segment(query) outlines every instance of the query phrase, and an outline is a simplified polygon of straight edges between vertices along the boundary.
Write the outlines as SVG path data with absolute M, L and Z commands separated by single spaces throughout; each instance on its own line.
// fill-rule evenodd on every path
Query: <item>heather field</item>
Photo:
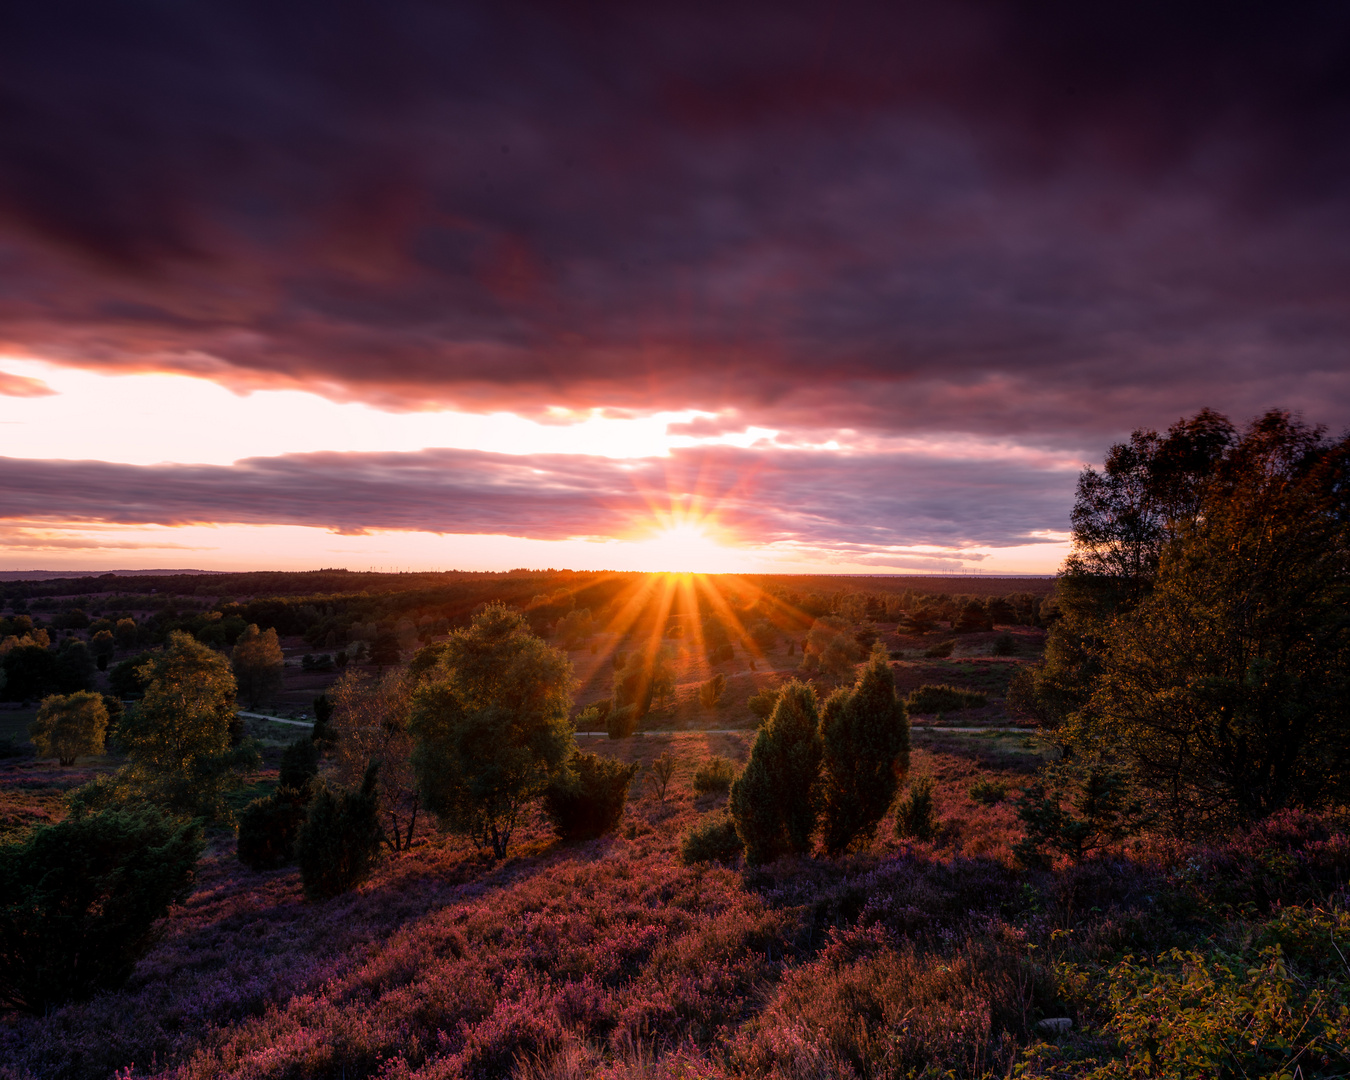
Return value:
M 940 830 L 930 843 L 896 840 L 889 817 L 869 849 L 838 859 L 791 858 L 765 868 L 679 863 L 679 835 L 726 799 L 692 790 L 694 769 L 712 754 L 744 762 L 748 735 L 677 734 L 583 741 L 641 766 L 620 829 L 596 842 L 559 844 L 540 817 L 527 822 L 509 859 L 492 865 L 462 841 L 427 833 L 350 895 L 308 904 L 294 868 L 255 874 L 236 861 L 232 836 L 215 832 L 189 899 L 166 919 L 162 938 L 123 989 L 37 1017 L 6 1015 L 0 1047 L 4 1077 L 693 1077 L 1217 1075 L 1202 1066 L 1225 1009 L 1242 1015 L 1254 1062 L 1292 1061 L 1306 1077 L 1344 1075 L 1347 996 L 1338 948 L 1350 939 L 1345 907 L 1350 843 L 1329 821 L 1287 815 L 1230 846 L 1137 845 L 1043 873 L 1017 869 L 1010 850 L 1020 831 L 1009 798 L 971 797 L 976 780 L 1016 793 L 1042 758 L 1028 737 L 916 732 L 912 773 L 933 776 Z M 3 769 L 5 819 L 57 814 L 56 791 L 80 779 L 26 759 Z M 678 762 L 663 802 L 651 780 L 651 763 L 664 752 Z M 1037 1028 L 1045 1017 L 1074 1019 L 1066 1035 Z M 1153 1059 L 1167 1047 L 1181 1056 L 1174 1072 Z

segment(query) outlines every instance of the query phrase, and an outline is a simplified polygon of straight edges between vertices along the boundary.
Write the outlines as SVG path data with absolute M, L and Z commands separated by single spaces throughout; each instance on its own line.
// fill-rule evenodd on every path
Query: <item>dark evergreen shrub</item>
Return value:
M 726 677 L 724 673 L 719 672 L 706 682 L 700 685 L 699 694 L 700 703 L 706 708 L 711 709 L 717 705 L 725 691 L 726 683 Z
M 1002 801 L 1007 795 L 1007 786 L 1005 782 L 984 779 L 980 779 L 971 784 L 968 789 L 968 793 L 973 800 L 987 806 L 992 806 Z
M 631 704 L 620 707 L 614 707 L 609 710 L 605 720 L 607 734 L 610 739 L 619 739 L 629 737 L 635 732 L 638 722 L 638 711 L 636 705 Z
M 756 716 L 762 724 L 772 714 L 780 692 L 779 688 L 765 687 L 754 694 L 747 701 L 747 705 L 752 714 Z
M 913 713 L 930 714 L 982 707 L 987 704 L 987 696 L 981 693 L 963 690 L 949 685 L 926 684 L 911 692 L 907 701 L 908 710 Z
M 699 764 L 693 778 L 693 789 L 700 794 L 728 791 L 736 776 L 735 766 L 728 759 L 715 755 Z
M 732 862 L 742 853 L 743 846 L 734 822 L 730 816 L 724 812 L 708 816 L 682 837 L 680 848 L 680 861 L 686 865 L 710 861 Z
M 321 749 L 332 744 L 334 740 L 329 725 L 335 706 L 325 693 L 313 699 L 313 706 L 316 717 L 311 736 L 312 741 L 319 745 Z
M 907 771 L 909 762 L 909 723 L 904 704 L 896 697 L 893 673 L 884 650 L 877 648 L 862 671 L 854 688 L 837 690 L 824 705 L 821 729 L 823 738 L 822 779 L 825 848 L 831 854 L 837 854 L 869 840 L 894 799 L 900 777 Z
M 994 640 L 992 651 L 995 656 L 1011 656 L 1015 654 L 1016 650 L 1016 641 L 1012 634 L 1008 633 L 1003 633 Z
M 898 838 L 923 841 L 931 840 L 937 833 L 937 824 L 933 791 L 933 781 L 930 776 L 924 775 L 915 778 L 910 784 L 908 793 L 897 805 L 895 828 Z
M 948 640 L 929 647 L 925 650 L 923 655 L 927 658 L 946 658 L 952 656 L 956 642 L 953 640 Z
M 747 765 L 731 786 L 729 809 L 745 848 L 747 861 L 752 864 L 768 863 L 787 853 L 808 852 L 818 816 L 818 782 L 822 749 L 815 689 L 794 679 L 783 687 L 771 717 L 758 734 Z
M 22 842 L 0 846 L 0 1002 L 39 1015 L 66 1001 L 82 999 L 121 986 L 156 939 L 156 923 L 189 892 L 203 844 L 199 823 L 178 824 L 150 806 L 73 816 L 57 824 L 35 828 Z
M 566 840 L 593 839 L 614 828 L 622 816 L 632 778 L 638 765 L 626 765 L 614 759 L 591 753 L 575 751 L 570 761 L 568 774 L 554 779 L 545 791 L 545 811 L 559 836 Z
M 317 775 L 319 763 L 319 749 L 313 740 L 300 739 L 289 744 L 284 750 L 281 758 L 278 783 L 280 788 L 289 788 L 299 791 L 305 789 Z
M 320 782 L 311 799 L 308 815 L 299 832 L 296 843 L 296 859 L 299 865 L 305 895 L 312 900 L 326 899 L 350 890 L 369 876 L 379 855 L 382 835 L 378 817 L 377 773 L 379 767 L 377 763 L 368 768 L 360 790 L 336 790 Z
M 240 815 L 237 854 L 240 861 L 256 872 L 279 868 L 294 859 L 297 837 L 307 815 L 308 787 L 301 789 L 282 787 L 270 796 L 253 800 Z

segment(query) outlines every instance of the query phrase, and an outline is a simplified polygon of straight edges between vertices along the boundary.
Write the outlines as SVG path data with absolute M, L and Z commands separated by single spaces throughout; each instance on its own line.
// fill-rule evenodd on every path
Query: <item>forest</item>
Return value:
M 1276 410 L 1241 428 L 1207 409 L 1162 432 L 1140 430 L 1080 476 L 1072 516 L 1073 553 L 1058 578 L 798 578 L 514 571 L 507 574 L 272 574 L 73 578 L 0 582 L 0 1079 L 62 1077 L 490 1078 L 1331 1077 L 1350 1076 L 1350 716 L 1349 444 Z

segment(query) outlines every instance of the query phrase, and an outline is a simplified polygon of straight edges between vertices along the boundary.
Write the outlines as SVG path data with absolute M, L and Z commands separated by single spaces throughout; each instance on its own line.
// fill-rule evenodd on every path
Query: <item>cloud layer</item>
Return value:
M 677 452 L 670 458 L 627 461 L 572 455 L 514 456 L 452 449 L 395 454 L 320 453 L 249 459 L 231 466 L 185 465 L 139 466 L 99 462 L 0 458 L 0 518 L 25 521 L 175 526 L 212 523 L 304 525 L 349 533 L 384 529 L 498 535 L 547 540 L 643 535 L 689 510 L 744 544 L 788 543 L 859 554 L 894 547 L 1012 546 L 1043 541 L 1046 527 L 1064 530 L 1074 474 L 994 461 L 955 462 L 900 455 L 851 456 L 799 450 L 747 450 L 721 447 Z
M 406 409 L 437 402 L 528 411 L 548 406 L 737 409 L 749 423 L 1097 439 L 1209 405 L 1243 416 L 1283 403 L 1340 426 L 1350 421 L 1350 8 L 1333 3 L 1235 7 L 1172 3 L 599 4 L 229 3 L 31 4 L 10 14 L 0 49 L 0 346 L 86 366 L 194 371 L 238 386 L 293 384 Z M 253 464 L 239 476 L 255 496 L 286 489 L 286 467 Z

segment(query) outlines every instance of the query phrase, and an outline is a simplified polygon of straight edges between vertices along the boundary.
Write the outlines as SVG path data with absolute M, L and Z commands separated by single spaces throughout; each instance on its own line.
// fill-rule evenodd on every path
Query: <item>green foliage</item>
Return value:
M 911 692 L 907 700 L 907 708 L 911 713 L 931 714 L 983 707 L 987 704 L 987 697 L 982 693 L 964 690 L 948 685 L 925 684 Z
M 701 794 L 728 792 L 736 776 L 736 769 L 731 761 L 717 754 L 699 763 L 693 777 L 693 787 L 696 793 Z
M 1004 781 L 991 780 L 982 778 L 972 783 L 967 790 L 971 799 L 986 806 L 996 805 L 1007 797 L 1008 786 Z
M 729 809 L 745 848 L 747 862 L 756 865 L 771 862 L 785 854 L 808 852 L 819 813 L 818 786 L 822 749 L 815 689 L 794 679 L 783 687 L 772 715 L 756 736 L 747 765 L 731 786 Z
M 716 861 L 727 863 L 733 862 L 742 854 L 743 846 L 734 821 L 727 813 L 721 812 L 706 817 L 692 828 L 681 838 L 679 854 L 681 862 L 685 865 Z
M 1015 638 L 1009 633 L 1002 633 L 994 640 L 992 648 L 992 654 L 996 656 L 1005 657 L 1015 655 L 1017 647 Z
M 762 724 L 772 714 L 780 693 L 780 688 L 770 687 L 764 687 L 749 698 L 746 705 Z
M 1266 923 L 1235 949 L 1170 950 L 1151 960 L 1128 956 L 1105 971 L 1090 966 L 1061 964 L 1056 979 L 1081 1009 L 1102 1017 L 1102 1032 L 1113 1041 L 1113 1060 L 1071 1074 L 1084 1080 L 1113 1080 L 1139 1076 L 1163 1076 L 1180 1080 L 1237 1080 L 1248 1077 L 1306 1078 L 1344 1076 L 1350 1068 L 1350 1020 L 1344 963 L 1328 946 L 1350 938 L 1350 917 L 1344 912 L 1293 908 Z M 1294 950 L 1281 943 L 1292 936 Z
M 851 623 L 846 619 L 830 616 L 817 618 L 808 633 L 803 653 L 802 668 L 808 671 L 819 670 L 829 674 L 843 676 L 849 674 L 864 655 L 863 650 L 854 637 Z
M 311 733 L 311 740 L 322 750 L 332 746 L 335 736 L 330 727 L 330 723 L 335 707 L 333 703 L 325 693 L 313 699 L 313 707 L 316 719 Z
M 958 617 L 953 622 L 952 631 L 959 633 L 968 633 L 986 631 L 993 629 L 993 620 L 989 615 L 984 604 L 977 600 L 972 600 L 966 603 Z
M 150 652 L 143 652 L 136 656 L 123 660 L 114 666 L 109 673 L 109 683 L 112 693 L 121 700 L 131 700 L 141 697 L 148 683 L 142 679 L 141 673 L 154 658 L 154 654 Z
M 311 798 L 307 817 L 300 829 L 294 846 L 305 896 L 311 900 L 327 899 L 352 889 L 368 878 L 379 858 L 382 841 L 377 790 L 379 763 L 370 765 L 359 790 L 336 789 L 320 782 Z
M 11 701 L 31 701 L 50 694 L 59 688 L 56 654 L 35 640 L 25 637 L 0 658 L 0 668 L 6 676 L 3 692 L 5 699 Z
M 905 705 L 896 697 L 894 679 L 885 650 L 876 648 L 853 688 L 837 690 L 825 703 L 821 726 L 823 739 L 822 782 L 825 850 L 836 855 L 869 840 L 894 799 L 900 777 L 908 770 L 910 733 Z
M 318 774 L 319 760 L 319 750 L 312 739 L 301 739 L 292 742 L 285 749 L 281 757 L 278 782 L 280 787 L 301 790 L 305 789 Z
M 609 708 L 604 720 L 607 733 L 610 739 L 620 739 L 632 736 L 638 727 L 638 709 L 635 703 Z
M 591 613 L 588 608 L 573 609 L 558 620 L 553 631 L 564 649 L 571 650 L 578 648 L 594 631 L 594 625 Z
M 929 658 L 949 658 L 953 653 L 956 644 L 955 640 L 947 640 L 931 646 L 924 651 L 924 657 Z
M 911 780 L 906 796 L 899 801 L 896 808 L 895 830 L 898 838 L 922 841 L 929 841 L 936 835 L 938 826 L 933 793 L 934 783 L 932 777 L 925 774 Z
M 305 820 L 310 793 L 308 788 L 299 789 L 283 786 L 269 796 L 253 800 L 240 815 L 237 848 L 237 858 L 254 871 L 276 869 L 294 859 L 297 838 Z
M 571 665 L 564 654 L 532 634 L 522 614 L 493 603 L 475 617 L 470 627 L 451 634 L 442 666 L 415 690 L 409 727 L 416 744 L 413 761 L 424 801 L 444 826 L 467 835 L 498 858 L 503 858 L 523 807 L 543 793 L 553 776 L 564 768 L 575 746 L 569 719 L 573 682 Z
M 142 700 L 130 709 L 120 725 L 120 736 L 130 763 L 116 777 L 116 787 L 126 798 L 143 798 L 172 813 L 228 823 L 234 819 L 224 795 L 240 785 L 243 774 L 256 768 L 259 758 L 253 743 L 232 746 L 231 726 L 235 718 L 234 679 L 226 659 L 184 632 L 171 632 L 165 651 L 154 656 L 139 673 L 146 686 Z
M 56 657 L 55 673 L 56 689 L 62 693 L 74 693 L 91 689 L 97 668 L 96 662 L 85 643 L 79 639 L 69 638 L 62 642 Z
M 52 695 L 43 700 L 29 732 L 39 757 L 57 757 L 61 766 L 73 765 L 78 756 L 100 754 L 103 749 L 109 716 L 102 695 L 89 691 L 81 691 L 68 695 Z
M 156 938 L 156 923 L 188 893 L 203 844 L 199 825 L 174 823 L 149 806 L 72 817 L 57 824 L 35 828 L 22 842 L 0 846 L 0 1002 L 40 1015 L 65 1001 L 120 987 Z
M 251 709 L 256 709 L 265 701 L 274 697 L 280 691 L 284 670 L 284 659 L 274 627 L 261 632 L 256 624 L 249 624 L 231 651 L 231 664 L 237 685 L 238 692 Z
M 612 830 L 622 816 L 632 778 L 638 767 L 592 753 L 574 751 L 566 772 L 554 777 L 545 792 L 544 800 L 545 812 L 560 837 L 566 840 L 592 839 Z
M 1139 808 L 1130 793 L 1124 773 L 1109 764 L 1094 762 L 1058 762 L 1043 767 L 1036 781 L 1025 786 L 1017 804 L 1017 811 L 1026 831 L 1024 838 L 1015 845 L 1014 853 L 1025 866 L 1048 867 L 1054 854 L 1062 855 L 1077 863 L 1094 851 L 1127 837 L 1137 826 Z
M 613 689 L 615 709 L 632 708 L 634 725 L 650 711 L 654 699 L 658 698 L 664 701 L 673 691 L 672 654 L 662 647 L 654 652 L 638 650 L 627 654 L 624 664 L 615 671 Z
M 726 689 L 726 677 L 724 673 L 719 672 L 710 679 L 701 685 L 699 691 L 699 699 L 704 708 L 711 709 L 716 707 Z

